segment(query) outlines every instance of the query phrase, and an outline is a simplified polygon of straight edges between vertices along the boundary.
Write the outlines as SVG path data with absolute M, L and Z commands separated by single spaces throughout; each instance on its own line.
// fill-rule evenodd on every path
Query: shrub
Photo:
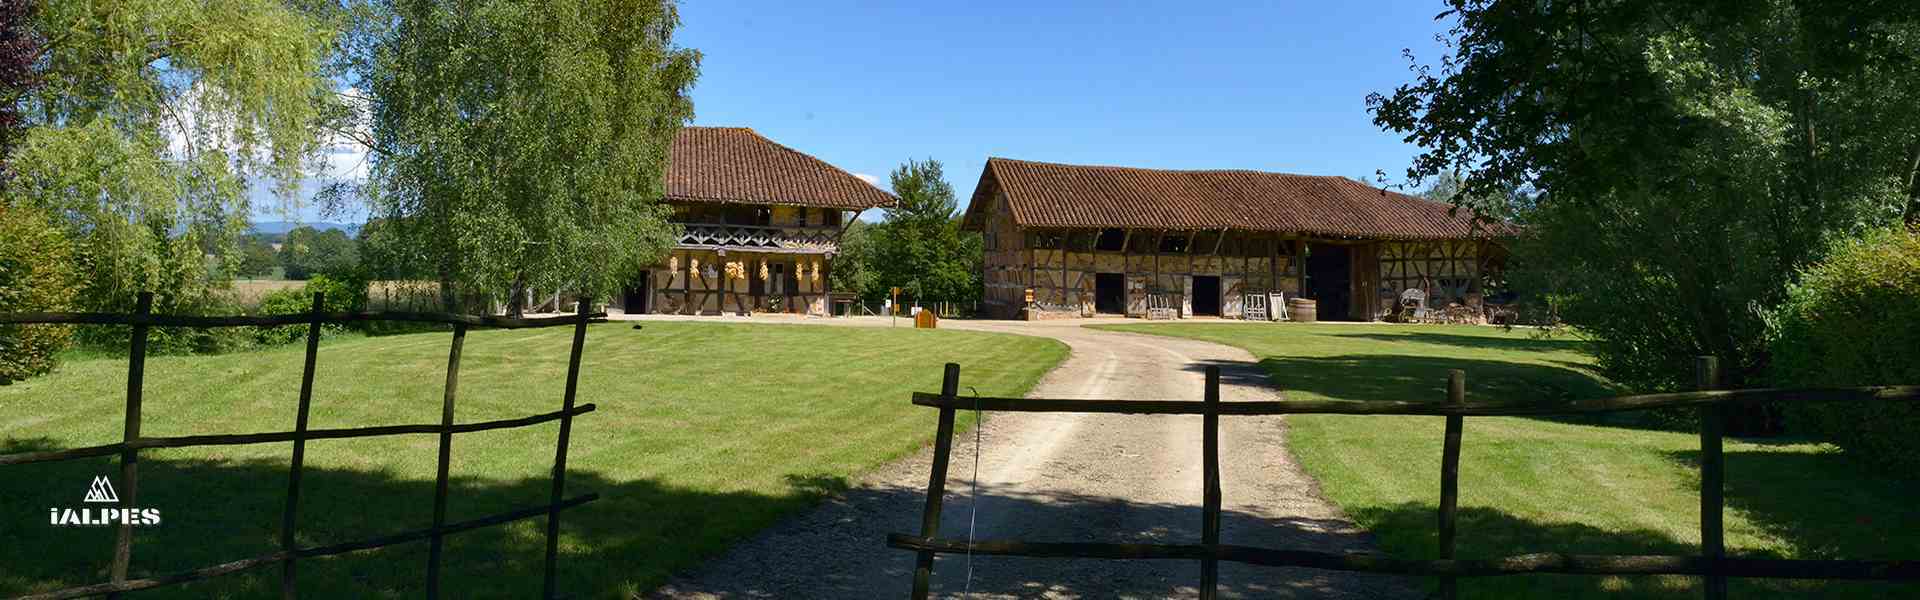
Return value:
M 1920 231 L 1889 229 L 1838 244 L 1827 260 L 1802 273 L 1800 283 L 1789 288 L 1788 302 L 1776 314 L 1770 374 L 1777 386 L 1845 386 L 1920 384 L 1920 292 Z M 1896 473 L 1909 474 L 1920 465 L 1920 419 L 1920 407 L 1894 403 L 1824 403 L 1786 406 L 1787 424 L 1793 431 L 1825 437 L 1851 454 Z
M 70 310 L 77 284 L 70 241 L 46 216 L 21 207 L 10 207 L 0 202 L 0 312 L 48 312 Z M 54 355 L 71 344 L 72 327 L 52 325 L 0 325 L 0 384 L 47 372 L 54 365 Z
M 319 292 L 325 294 L 323 310 L 330 312 L 355 310 L 353 304 L 365 294 L 353 294 L 347 285 L 322 275 L 314 275 L 303 287 L 275 290 L 262 297 L 258 311 L 261 315 L 278 315 L 307 313 L 312 307 L 312 295 Z M 271 345 L 293 343 L 305 338 L 307 326 L 294 325 L 290 326 L 256 328 L 254 338 L 257 343 Z M 328 324 L 327 329 L 337 332 L 342 327 L 337 324 Z

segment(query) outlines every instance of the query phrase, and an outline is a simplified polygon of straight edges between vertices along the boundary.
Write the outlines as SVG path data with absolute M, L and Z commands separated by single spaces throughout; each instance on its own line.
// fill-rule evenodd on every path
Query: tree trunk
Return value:
M 1920 227 L 1920 144 L 1916 144 L 1913 154 L 1913 159 L 1910 166 L 1907 184 L 1909 196 L 1905 211 L 1904 222 L 1910 227 Z
M 520 318 L 524 316 L 527 292 L 525 276 L 523 272 L 515 278 L 509 289 L 506 311 L 509 318 Z

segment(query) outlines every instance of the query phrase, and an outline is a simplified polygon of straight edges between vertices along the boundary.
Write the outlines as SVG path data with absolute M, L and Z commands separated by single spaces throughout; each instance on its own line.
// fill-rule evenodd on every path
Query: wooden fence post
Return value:
M 589 315 L 590 298 L 582 297 L 577 305 L 577 320 L 575 324 L 568 370 L 564 391 L 562 411 L 555 458 L 552 474 L 552 485 L 547 523 L 543 591 L 543 597 L 549 599 L 556 598 L 556 582 L 558 541 L 560 530 L 560 511 L 559 504 L 563 499 L 572 414 L 576 403 L 578 379 Z
M 1710 574 L 1705 577 L 1705 597 L 1710 600 L 1724 600 L 1727 595 L 1727 581 L 1725 576 L 1719 574 L 1719 560 L 1725 557 L 1723 514 L 1724 473 L 1723 446 L 1723 411 L 1719 403 L 1701 405 L 1700 409 L 1701 425 L 1700 439 L 1701 449 L 1701 535 L 1702 553 L 1711 563 Z M 1720 371 L 1717 357 L 1701 356 L 1696 358 L 1696 388 L 1703 391 L 1717 389 L 1720 384 Z
M 144 323 L 132 325 L 123 434 L 123 442 L 131 442 L 140 437 L 142 414 L 142 395 L 147 342 L 150 326 Z M 136 507 L 138 486 L 138 449 L 129 447 L 121 451 L 121 468 L 120 507 L 127 508 Z M 123 520 L 119 528 L 110 569 L 110 582 L 117 584 L 125 582 L 130 561 L 132 538 L 132 524 Z M 135 314 L 141 319 L 152 314 L 153 292 L 138 292 Z M 118 598 L 119 594 L 109 594 L 108 598 Z
M 1441 559 L 1455 559 L 1459 462 L 1464 416 L 1450 415 L 1445 417 L 1438 530 L 1439 555 Z M 1447 403 L 1454 405 L 1460 405 L 1465 403 L 1465 374 L 1463 370 L 1449 370 Z M 1446 600 L 1457 598 L 1457 579 L 1452 576 L 1442 576 L 1439 582 L 1439 596 Z
M 926 538 L 933 538 L 938 535 L 946 475 L 950 456 L 955 417 L 955 411 L 950 403 L 941 408 L 936 432 L 935 453 L 932 461 L 930 480 L 924 507 L 921 535 Z M 912 596 L 916 600 L 928 599 L 931 574 L 935 553 L 931 551 L 919 551 L 916 560 Z M 956 363 L 946 363 L 944 371 L 941 393 L 942 397 L 950 401 L 957 397 L 960 366 Z
M 1220 487 L 1219 464 L 1219 437 L 1220 369 L 1216 364 L 1205 367 L 1205 377 L 1203 427 L 1203 505 L 1202 544 L 1209 549 L 1210 555 L 1202 560 L 1202 571 L 1200 593 L 1202 600 L 1212 600 L 1218 596 L 1218 560 L 1213 556 L 1218 550 L 1220 531 L 1222 493 Z
M 297 572 L 296 559 L 292 554 L 296 549 L 296 523 L 304 461 L 305 435 L 309 426 L 309 419 L 318 345 L 324 320 L 324 293 L 314 293 L 304 363 L 298 401 L 288 484 L 280 536 L 280 548 L 289 555 L 282 561 L 281 594 L 283 599 L 291 600 L 297 596 L 296 585 Z
M 446 523 L 446 507 L 449 490 L 449 473 L 453 418 L 458 379 L 458 370 L 467 328 L 466 323 L 457 323 L 454 327 L 448 362 L 444 392 L 438 458 L 429 559 L 427 574 L 427 598 L 438 598 L 444 539 L 443 527 Z

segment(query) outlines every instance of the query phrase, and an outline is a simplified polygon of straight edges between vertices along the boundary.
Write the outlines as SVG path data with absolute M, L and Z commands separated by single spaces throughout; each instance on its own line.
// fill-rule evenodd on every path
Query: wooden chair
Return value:
M 1147 320 L 1175 320 L 1179 313 L 1172 296 L 1167 294 L 1150 294 L 1146 297 L 1148 301 Z
M 1243 320 L 1255 320 L 1264 321 L 1271 320 L 1267 294 L 1261 293 L 1249 293 L 1244 295 L 1243 306 L 1241 316 Z

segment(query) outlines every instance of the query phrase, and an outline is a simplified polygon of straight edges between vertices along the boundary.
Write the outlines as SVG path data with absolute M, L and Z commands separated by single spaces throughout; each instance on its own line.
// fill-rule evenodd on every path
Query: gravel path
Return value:
M 1006 413 L 992 415 L 980 432 L 978 538 L 1013 538 L 1037 541 L 1198 542 L 1201 516 L 1200 417 Z M 648 596 L 669 599 L 820 598 L 900 598 L 909 592 L 914 554 L 884 546 L 888 532 L 917 533 L 931 450 L 872 472 L 839 498 L 769 529 Z M 1223 401 L 1269 400 L 1276 395 L 1250 354 L 1236 348 L 1199 341 L 1084 329 L 1079 322 L 1000 323 L 948 321 L 941 326 L 1052 337 L 1071 345 L 1072 356 L 1034 388 L 1034 397 L 1200 399 L 1204 365 L 1223 367 Z M 1287 427 L 1281 417 L 1222 418 L 1223 542 L 1269 547 L 1346 551 L 1368 551 L 1368 538 L 1323 497 L 1286 450 Z M 935 564 L 934 590 L 942 598 L 1197 598 L 1198 564 L 1191 561 L 1117 561 L 973 557 L 970 584 L 966 556 L 942 555 Z M 1274 569 L 1222 563 L 1223 598 L 1388 598 L 1417 596 L 1409 582 L 1397 578 L 1299 569 Z M 943 519 L 943 536 L 966 537 L 975 453 L 973 435 L 956 436 Z M 935 412 L 928 410 L 927 427 L 933 429 Z

